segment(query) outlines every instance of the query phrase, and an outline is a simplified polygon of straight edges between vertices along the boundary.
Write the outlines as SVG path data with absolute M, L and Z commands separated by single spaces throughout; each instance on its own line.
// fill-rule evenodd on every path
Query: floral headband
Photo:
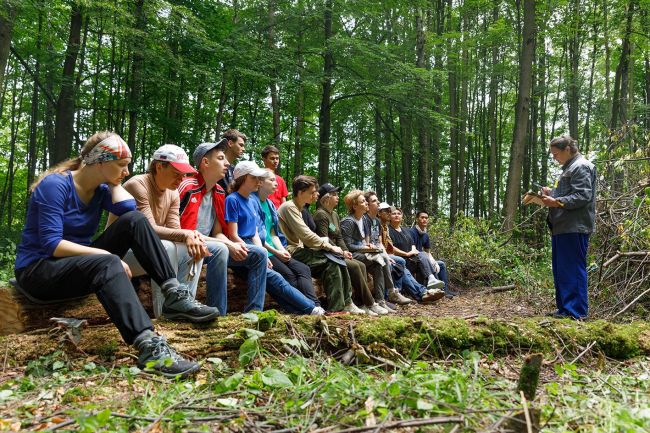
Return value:
M 131 152 L 128 146 L 120 136 L 116 134 L 113 134 L 103 140 L 99 143 L 86 155 L 82 157 L 82 161 L 86 164 L 92 164 L 96 163 L 129 158 L 132 156 Z

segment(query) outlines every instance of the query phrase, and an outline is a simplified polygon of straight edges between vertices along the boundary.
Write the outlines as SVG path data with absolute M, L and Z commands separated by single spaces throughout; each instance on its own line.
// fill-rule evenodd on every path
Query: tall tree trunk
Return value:
M 375 191 L 380 199 L 383 200 L 384 194 L 384 190 L 382 180 L 384 177 L 381 172 L 381 164 L 382 152 L 379 150 L 386 147 L 386 143 L 382 139 L 382 127 L 381 114 L 376 106 L 374 113 L 374 135 L 375 143 L 374 166 L 373 174 Z
M 387 121 L 384 130 L 384 142 L 386 143 L 383 154 L 384 168 L 384 173 L 386 181 L 386 196 L 385 200 L 391 205 L 395 204 L 394 175 L 393 165 L 395 152 L 395 145 L 394 147 L 395 140 L 388 126 L 393 124 L 392 112 L 389 108 L 389 112 L 387 116 Z
M 469 67 L 469 49 L 467 45 L 466 34 L 462 42 L 461 74 L 460 117 L 460 131 L 459 138 L 457 167 L 458 183 L 458 212 L 465 214 L 466 204 L 466 194 L 467 186 L 465 181 L 466 177 L 467 122 L 468 118 L 468 89 L 470 78 Z M 469 33 L 468 29 L 469 11 L 465 11 L 462 22 L 463 28 L 463 33 Z
M 626 112 L 625 114 L 627 88 L 626 88 L 629 64 L 630 48 L 630 38 L 632 31 L 632 23 L 635 5 L 635 0 L 630 0 L 627 8 L 625 32 L 623 38 L 621 49 L 621 54 L 615 77 L 614 91 L 612 101 L 612 111 L 610 121 L 610 130 L 615 131 L 619 124 L 619 119 L 623 125 L 626 121 Z M 614 143 L 610 142 L 610 148 Z
M 452 38 L 449 38 L 447 49 L 448 61 L 448 77 L 449 99 L 449 114 L 451 123 L 450 138 L 450 150 L 451 154 L 450 169 L 450 225 L 453 227 L 457 218 L 458 208 L 458 130 L 458 117 L 457 84 L 457 60 L 455 52 L 457 47 Z M 449 30 L 452 30 L 453 23 L 452 19 L 453 9 L 452 0 L 448 0 L 448 11 L 449 17 L 447 21 Z
M 588 90 L 585 122 L 584 131 L 584 143 L 585 141 L 584 153 L 588 155 L 591 145 L 591 136 L 590 123 L 593 101 L 594 75 L 595 75 L 596 57 L 598 41 L 598 35 L 597 10 L 596 6 L 594 3 L 592 14 L 593 12 L 592 21 L 593 19 L 592 34 L 593 39 L 592 44 L 592 49 L 590 70 Z
M 330 151 L 331 121 L 331 104 L 332 82 L 332 74 L 334 67 L 334 61 L 330 41 L 332 37 L 332 14 L 333 0 L 325 0 L 324 21 L 324 51 L 323 55 L 324 59 L 322 91 L 321 101 L 319 115 L 319 148 L 318 175 L 320 184 L 327 182 L 328 178 Z
M 97 107 L 98 93 L 99 79 L 101 67 L 101 54 L 104 36 L 103 31 L 104 18 L 99 16 L 98 21 L 97 46 L 95 61 L 95 69 L 93 79 L 93 94 L 92 99 L 91 128 L 93 132 L 97 130 L 97 114 L 98 110 Z
M 489 101 L 488 110 L 490 146 L 490 150 L 488 162 L 488 214 L 491 219 L 496 213 L 495 203 L 496 195 L 496 169 L 499 162 L 497 159 L 497 120 L 496 111 L 498 84 L 497 68 L 499 47 L 497 42 L 494 40 L 491 50 L 491 71 L 489 89 Z M 498 20 L 499 8 L 499 4 L 498 0 L 494 0 L 494 5 L 492 11 L 492 19 L 495 24 Z
M 416 210 L 425 210 L 430 213 L 431 201 L 431 188 L 430 163 L 431 153 L 428 126 L 424 116 L 420 116 L 417 121 L 418 129 L 418 138 L 419 148 L 416 154 L 418 157 L 418 179 L 416 191 Z M 425 35 L 422 15 L 424 11 L 418 10 L 415 17 L 416 33 L 416 66 L 421 69 L 426 68 L 425 55 Z M 425 86 L 424 80 L 418 79 L 418 88 L 423 89 Z
M 43 13 L 39 9 L 38 20 L 38 27 L 36 39 L 36 60 L 34 72 L 35 77 L 32 91 L 30 125 L 28 152 L 28 163 L 27 184 L 26 186 L 28 191 L 35 178 L 37 155 L 37 135 L 39 111 L 38 109 L 39 101 L 39 88 L 36 82 L 40 76 L 40 67 L 41 45 L 43 17 Z
M 535 20 L 535 0 L 524 0 L 524 20 L 520 61 L 518 97 L 516 108 L 517 122 L 514 129 L 510 163 L 504 205 L 504 229 L 509 230 L 514 229 L 515 217 L 519 201 L 523 160 L 524 156 L 529 113 L 530 95 L 532 80 L 532 65 L 534 54 L 536 25 Z
M 130 149 L 135 149 L 138 124 L 138 116 L 140 108 L 142 91 L 142 72 L 144 60 L 144 36 L 146 33 L 146 19 L 144 7 L 144 0 L 136 0 L 134 13 L 136 34 L 134 36 L 132 47 L 132 60 L 129 99 L 129 130 L 127 143 Z
M 581 17 L 580 0 L 571 0 L 568 15 L 571 22 L 571 31 L 568 41 L 568 61 L 566 78 L 567 80 L 567 100 L 569 123 L 569 133 L 574 139 L 579 140 L 578 122 L 579 116 L 579 100 L 580 88 L 579 83 L 580 79 L 579 74 L 579 65 L 582 45 L 581 38 L 581 30 L 582 22 Z
M 271 70 L 270 94 L 271 98 L 273 135 L 273 140 L 279 147 L 280 139 L 280 112 L 278 96 L 277 81 L 277 71 L 275 66 L 273 63 Z M 268 0 L 268 19 L 269 23 L 268 38 L 268 43 L 269 53 L 273 52 L 275 48 L 274 36 L 275 16 L 275 0 Z
M 432 126 L 431 143 L 432 154 L 431 157 L 431 168 L 432 176 L 431 189 L 432 213 L 436 215 L 439 211 L 439 192 L 440 188 L 439 184 L 440 170 L 440 152 L 441 132 L 442 128 L 438 119 L 435 119 Z M 444 30 L 445 20 L 445 4 L 444 0 L 436 0 L 436 35 L 440 41 Z M 442 84 L 439 78 L 435 76 L 434 80 L 433 111 L 442 117 Z M 441 42 L 437 42 L 434 51 L 434 69 L 439 70 L 443 70 L 443 47 Z
M 4 76 L 8 58 L 9 58 L 12 35 L 16 11 L 12 0 L 0 0 L 0 88 L 2 88 L 4 80 Z
M 57 102 L 55 126 L 55 143 L 54 154 L 51 159 L 51 163 L 57 163 L 69 157 L 71 152 L 72 144 L 74 133 L 75 93 L 74 95 L 75 83 L 74 71 L 80 44 L 80 36 L 83 19 L 81 5 L 75 1 L 72 6 L 69 37 L 63 69 L 61 88 Z
M 401 161 L 401 171 L 400 176 L 402 188 L 401 198 L 400 202 L 405 218 L 410 218 L 412 207 L 412 134 L 412 119 L 403 111 L 399 111 L 400 137 Z

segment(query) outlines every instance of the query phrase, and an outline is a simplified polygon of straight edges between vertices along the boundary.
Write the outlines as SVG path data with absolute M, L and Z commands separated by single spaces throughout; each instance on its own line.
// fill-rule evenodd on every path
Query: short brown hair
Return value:
M 261 156 L 262 158 L 266 158 L 269 154 L 274 153 L 278 154 L 279 156 L 280 152 L 279 150 L 276 146 L 270 145 L 268 145 L 264 147 L 261 152 Z
M 316 178 L 312 176 L 304 175 L 300 175 L 293 178 L 292 189 L 293 197 L 297 197 L 298 193 L 306 190 L 313 186 L 318 189 L 318 182 Z
M 224 138 L 228 140 L 229 141 L 237 141 L 238 138 L 242 138 L 245 143 L 247 139 L 247 136 L 236 129 L 229 129 L 223 133 L 222 138 Z

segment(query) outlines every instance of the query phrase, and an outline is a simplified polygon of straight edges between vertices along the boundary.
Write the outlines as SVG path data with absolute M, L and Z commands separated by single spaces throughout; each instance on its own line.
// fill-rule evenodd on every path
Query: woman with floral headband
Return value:
M 166 343 L 165 339 L 154 332 L 152 323 L 139 300 L 130 281 L 131 272 L 128 265 L 121 259 L 130 247 L 146 272 L 161 286 L 165 297 L 163 312 L 166 316 L 200 322 L 213 320 L 218 314 L 215 308 L 207 307 L 194 301 L 186 287 L 179 285 L 164 248 L 145 216 L 136 210 L 135 200 L 120 184 L 129 173 L 128 165 L 131 161 L 131 152 L 120 136 L 111 132 L 99 132 L 90 137 L 81 150 L 79 157 L 62 162 L 42 175 L 33 185 L 24 229 L 16 257 L 15 274 L 20 288 L 29 296 L 41 301 L 53 301 L 83 296 L 94 292 L 127 344 L 133 344 L 139 351 L 138 366 L 166 376 L 186 376 L 200 369 L 197 363 L 183 359 Z M 93 240 L 104 210 L 119 216 L 97 239 Z

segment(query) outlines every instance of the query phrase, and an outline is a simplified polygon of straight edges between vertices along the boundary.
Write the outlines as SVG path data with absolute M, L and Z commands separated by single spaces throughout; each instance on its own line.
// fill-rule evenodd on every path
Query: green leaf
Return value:
M 264 336 L 264 332 L 253 329 L 248 328 L 244 328 L 243 330 L 242 328 L 243 333 L 245 334 L 247 338 L 259 338 L 263 336 Z
M 252 323 L 257 323 L 259 320 L 258 314 L 250 312 L 248 313 L 246 313 L 242 314 L 242 317 L 246 320 Z
M 250 364 L 253 360 L 259 353 L 259 346 L 258 337 L 253 337 L 244 341 L 244 343 L 240 347 L 239 356 L 238 358 L 240 363 L 244 366 Z
M 389 395 L 395 397 L 399 396 L 401 393 L 401 389 L 398 383 L 394 382 L 389 385 L 388 390 Z
M 279 370 L 271 368 L 266 368 L 262 373 L 261 378 L 263 383 L 268 386 L 275 387 L 280 387 L 280 388 L 293 386 L 293 384 L 287 375 L 283 372 Z
M 64 367 L 65 365 L 66 364 L 62 361 L 58 360 L 59 361 L 55 361 L 52 365 L 52 369 L 55 371 L 60 369 Z

